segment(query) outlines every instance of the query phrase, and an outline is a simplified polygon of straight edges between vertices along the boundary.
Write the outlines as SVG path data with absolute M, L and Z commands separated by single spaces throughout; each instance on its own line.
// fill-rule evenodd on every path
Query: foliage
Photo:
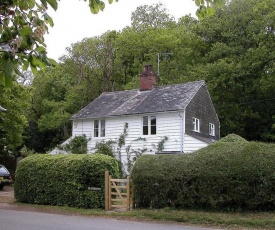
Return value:
M 64 145 L 64 150 L 69 152 L 73 154 L 86 154 L 87 152 L 87 143 L 88 143 L 90 139 L 86 137 L 85 133 L 84 135 L 80 136 L 76 136 L 69 140 L 69 143 Z
M 139 7 L 132 13 L 131 18 L 131 24 L 132 28 L 136 31 L 140 31 L 145 30 L 149 28 L 154 28 L 152 29 L 167 27 L 171 27 L 172 24 L 175 24 L 175 20 L 172 16 L 167 13 L 167 9 L 160 3 L 156 4 L 150 5 L 144 5 Z
M 204 0 L 195 0 L 195 3 L 198 8 L 196 14 L 199 19 L 203 19 L 203 18 L 215 15 L 216 10 L 217 8 L 221 8 L 227 3 L 225 2 L 230 2 L 227 0 L 208 0 L 210 1 Z
M 90 154 L 80 155 L 73 155 L 75 154 L 63 155 L 36 154 L 22 160 L 19 164 L 16 173 L 16 178 L 14 188 L 14 192 L 16 200 L 24 203 L 53 205 L 64 206 L 88 208 L 100 208 L 104 207 L 104 173 L 107 169 L 113 177 L 118 176 L 118 165 L 115 159 L 106 155 L 98 154 L 88 155 Z M 101 189 L 98 191 L 88 190 L 93 187 Z
M 176 84 L 205 79 L 221 123 L 221 136 L 225 136 L 230 133 L 235 133 L 249 140 L 274 142 L 275 133 L 274 124 L 274 90 L 275 86 L 274 75 L 274 52 L 272 52 L 274 45 L 274 5 L 271 0 L 266 1 L 247 0 L 234 0 L 224 5 L 221 10 L 215 7 L 215 15 L 198 20 L 189 16 L 184 16 L 177 22 L 173 21 L 171 16 L 161 4 L 141 7 L 132 14 L 132 26 L 126 27 L 120 32 L 110 31 L 100 36 L 85 39 L 72 45 L 67 50 L 67 54 L 63 56 L 55 68 L 48 68 L 38 73 L 34 80 L 31 88 L 32 98 L 28 118 L 29 125 L 26 130 L 24 143 L 29 149 L 33 149 L 37 152 L 45 152 L 69 138 L 71 133 L 70 117 L 97 97 L 104 91 L 109 91 L 139 88 L 139 76 L 144 64 L 153 64 L 155 70 L 159 69 L 158 85 Z M 137 29 L 144 10 L 148 16 L 144 27 Z M 150 16 L 157 12 L 154 23 L 150 22 Z M 165 17 L 169 23 L 161 20 Z
M 234 134 L 228 134 L 227 136 L 220 139 L 219 142 L 249 142 L 240 136 L 235 134 Z
M 3 84 L 4 83 L 0 83 L 0 104 L 8 111 L 4 112 L 0 112 L 0 154 L 9 154 L 16 155 L 15 150 L 22 144 L 23 140 L 23 136 L 24 128 L 26 127 L 27 123 L 26 115 L 26 111 L 28 104 L 29 95 L 28 90 L 21 85 L 14 83 L 11 88 L 5 88 Z
M 157 147 L 157 151 L 158 153 L 163 151 L 164 147 L 164 144 L 166 140 L 167 142 L 168 138 L 169 137 L 165 136 L 158 142 Z
M 119 161 L 122 162 L 121 153 L 121 149 L 125 144 L 125 139 L 128 134 L 128 124 L 126 121 L 124 125 L 123 133 L 121 134 L 120 135 L 117 142 L 118 146 L 117 152 L 118 152 Z
M 35 73 L 38 68 L 42 68 L 47 65 L 51 67 L 54 63 L 54 61 L 46 57 L 46 51 L 43 37 L 49 26 L 53 26 L 53 21 L 46 11 L 49 5 L 56 10 L 57 8 L 57 0 L 46 0 L 39 3 L 31 0 L 25 1 L 18 1 L 4 0 L 1 4 L 1 11 L 0 15 L 1 19 L 1 25 L 0 30 L 1 34 L 0 41 L 1 56 L 0 54 L 1 71 L 0 80 L 5 82 L 6 85 L 10 86 L 15 74 L 21 75 L 18 67 L 23 65 L 23 69 L 26 70 L 29 66 Z
M 127 167 L 127 170 L 130 174 L 131 172 L 133 167 L 136 161 L 139 157 L 143 155 L 143 153 L 147 151 L 148 149 L 145 147 L 140 148 L 136 149 L 131 148 L 131 145 L 128 145 L 125 150 L 127 155 L 127 162 L 125 162 L 125 163 Z
M 98 80 L 101 84 L 99 86 L 99 94 L 103 91 L 111 91 L 114 87 L 115 81 L 114 76 L 116 73 L 116 66 L 114 62 L 116 51 L 114 46 L 117 36 L 117 32 L 113 31 L 109 31 L 104 34 L 100 36 L 92 38 L 86 38 L 79 42 L 71 45 L 73 46 L 67 49 L 68 54 L 63 56 L 61 59 L 64 63 L 69 62 L 75 64 L 75 69 L 78 73 L 79 82 L 86 80 L 89 84 L 89 86 L 93 86 L 94 82 Z
M 0 31 L 1 35 L 0 40 L 0 52 L 1 50 L 0 61 L 1 69 L 0 80 L 5 83 L 6 86 L 11 86 L 13 80 L 15 80 L 15 75 L 23 75 L 20 71 L 21 66 L 25 71 L 30 67 L 35 75 L 39 69 L 43 69 L 47 66 L 53 66 L 57 63 L 54 60 L 47 57 L 46 46 L 44 42 L 44 35 L 48 30 L 48 26 L 53 26 L 53 21 L 47 12 L 49 6 L 55 10 L 57 10 L 58 6 L 57 0 L 33 0 L 21 1 L 5 0 L 1 2 L 1 9 L 0 16 L 1 20 L 0 27 Z M 105 3 L 100 0 L 89 0 L 89 5 L 91 12 L 97 14 L 100 10 L 102 11 L 105 7 Z M 113 0 L 109 0 L 109 4 L 113 2 Z
M 20 154 L 21 152 L 21 156 L 26 157 L 30 156 L 31 155 L 35 154 L 35 151 L 32 149 L 27 149 L 26 145 L 25 147 L 24 145 L 22 149 L 21 147 Z
M 135 201 L 138 207 L 147 207 L 159 208 L 163 207 L 188 208 L 222 210 L 275 210 L 274 193 L 275 180 L 274 178 L 275 148 L 274 144 L 270 144 L 251 142 L 217 142 L 193 154 L 161 155 L 143 155 L 136 162 L 132 171 L 131 177 L 133 181 Z
M 275 88 L 274 73 L 274 67 L 275 53 L 271 51 L 272 47 L 275 43 L 274 30 L 275 21 L 273 19 L 275 14 L 273 1 L 255 0 L 232 0 L 229 4 L 216 12 L 215 16 L 206 18 L 200 22 L 195 32 L 204 40 L 207 49 L 203 56 L 205 63 L 199 65 L 192 69 L 192 76 L 206 76 L 206 80 L 222 125 L 221 136 L 225 136 L 229 133 L 235 133 L 249 140 L 274 141 L 273 137 L 274 131 L 272 127 L 273 122 L 271 117 L 275 114 L 274 99 L 273 93 Z
M 108 141 L 96 142 L 95 149 L 96 149 L 96 153 L 98 153 L 114 157 L 113 144 L 117 143 L 111 140 Z

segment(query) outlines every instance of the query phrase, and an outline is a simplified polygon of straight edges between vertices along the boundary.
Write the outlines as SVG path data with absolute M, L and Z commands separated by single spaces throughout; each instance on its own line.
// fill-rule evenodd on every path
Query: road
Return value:
M 212 230 L 209 228 L 204 228 L 192 227 L 184 226 L 180 224 L 166 224 L 146 222 L 132 221 L 121 220 L 108 218 L 86 217 L 79 216 L 61 215 L 41 213 L 21 211 L 8 210 L 0 209 L 0 229 L 3 230 L 75 230 L 79 229 L 84 230 Z

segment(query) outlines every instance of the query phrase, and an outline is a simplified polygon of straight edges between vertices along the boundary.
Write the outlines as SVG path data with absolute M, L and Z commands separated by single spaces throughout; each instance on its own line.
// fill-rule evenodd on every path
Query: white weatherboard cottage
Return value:
M 127 132 L 124 139 L 125 143 L 119 147 L 117 144 L 113 149 L 116 151 L 120 150 L 123 163 L 127 163 L 127 153 L 128 155 L 128 160 L 136 155 L 143 153 L 149 154 L 170 153 L 189 153 L 198 150 L 219 139 L 220 126 L 218 117 L 216 113 L 209 93 L 204 81 L 200 81 L 164 86 L 156 86 L 157 76 L 153 70 L 151 65 L 146 65 L 143 72 L 140 75 L 140 89 L 103 93 L 88 105 L 82 109 L 71 118 L 73 124 L 72 137 L 85 134 L 90 140 L 88 143 L 88 152 L 93 153 L 96 151 L 95 146 L 97 142 L 105 142 L 109 140 L 117 141 L 126 128 Z

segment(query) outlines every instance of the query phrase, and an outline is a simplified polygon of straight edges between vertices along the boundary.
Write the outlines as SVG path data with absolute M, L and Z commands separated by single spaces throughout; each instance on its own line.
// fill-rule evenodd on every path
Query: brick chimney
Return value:
M 157 75 L 153 70 L 153 65 L 144 65 L 144 69 L 143 71 L 140 75 L 140 91 L 145 91 L 153 89 L 156 84 L 157 86 Z

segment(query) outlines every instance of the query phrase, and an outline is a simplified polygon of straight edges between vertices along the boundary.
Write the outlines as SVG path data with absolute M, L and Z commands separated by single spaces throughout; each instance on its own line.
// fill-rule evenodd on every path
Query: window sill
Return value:
M 107 136 L 103 137 L 93 137 L 93 139 L 105 139 L 106 137 Z

